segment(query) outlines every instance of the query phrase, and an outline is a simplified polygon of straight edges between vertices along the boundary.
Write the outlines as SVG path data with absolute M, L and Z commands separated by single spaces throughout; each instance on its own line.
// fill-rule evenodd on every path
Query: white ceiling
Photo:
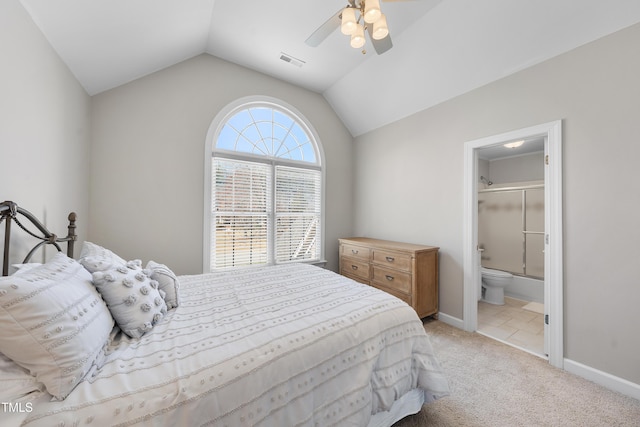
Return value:
M 382 10 L 387 16 L 394 48 L 379 57 L 370 47 L 365 55 L 349 47 L 348 38 L 337 30 L 316 49 L 303 43 L 314 30 L 346 4 L 345 0 L 20 0 L 55 49 L 90 95 L 97 94 L 197 55 L 207 53 L 323 94 L 355 137 L 631 25 L 640 22 L 640 0 L 426 0 L 382 2 Z M 301 68 L 280 60 L 282 52 L 305 62 Z

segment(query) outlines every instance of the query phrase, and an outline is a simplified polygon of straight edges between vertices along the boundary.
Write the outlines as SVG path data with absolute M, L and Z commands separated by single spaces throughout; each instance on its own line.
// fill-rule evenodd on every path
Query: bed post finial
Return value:
M 11 220 L 16 217 L 18 207 L 16 203 L 8 200 L 0 203 L 0 224 L 4 219 L 5 221 L 4 250 L 3 253 L 2 276 L 8 276 L 9 258 L 10 235 L 11 233 Z
M 71 239 L 67 241 L 67 256 L 72 259 L 74 255 L 74 246 L 76 239 L 77 241 L 77 236 L 75 232 L 76 228 L 76 224 L 75 223 L 78 215 L 74 212 L 70 212 L 68 216 L 69 223 L 68 228 L 68 235 Z

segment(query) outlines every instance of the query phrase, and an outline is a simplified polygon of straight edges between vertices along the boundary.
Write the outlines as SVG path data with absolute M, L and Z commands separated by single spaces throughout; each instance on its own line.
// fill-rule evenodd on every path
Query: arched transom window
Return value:
M 308 126 L 294 114 L 283 107 L 270 103 L 261 102 L 245 104 L 233 110 L 220 122 L 212 147 L 211 182 L 210 270 L 226 268 L 303 261 L 308 262 L 319 261 L 321 257 L 322 193 L 322 172 L 319 147 Z
M 226 150 L 243 153 L 249 153 L 272 158 L 302 161 L 313 164 L 317 163 L 316 147 L 310 136 L 296 120 L 287 114 L 272 107 L 262 106 L 255 106 L 238 111 L 225 123 L 216 141 L 216 150 Z

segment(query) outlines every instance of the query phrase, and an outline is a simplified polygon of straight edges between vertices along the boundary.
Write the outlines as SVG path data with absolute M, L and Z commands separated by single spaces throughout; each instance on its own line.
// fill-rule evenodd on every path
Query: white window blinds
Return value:
M 316 260 L 320 258 L 321 195 L 321 175 L 319 171 L 289 167 L 279 166 L 276 169 L 276 240 L 275 258 L 276 263 L 299 260 Z
M 271 194 L 271 167 L 265 164 L 213 158 L 212 189 L 213 193 L 212 234 L 211 266 L 215 269 L 262 264 L 267 264 L 270 258 L 268 241 L 269 231 L 269 218 Z
M 284 166 L 274 166 L 262 163 L 227 159 L 214 157 L 212 162 L 213 194 L 211 265 L 213 269 L 320 259 L 321 213 L 321 172 L 317 170 Z

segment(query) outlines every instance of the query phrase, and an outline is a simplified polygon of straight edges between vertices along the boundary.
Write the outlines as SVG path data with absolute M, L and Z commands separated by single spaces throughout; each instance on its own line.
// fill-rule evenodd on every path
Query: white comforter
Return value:
M 29 426 L 124 426 L 139 425 L 170 426 L 238 426 L 251 425 L 274 426 L 366 426 L 373 414 L 390 409 L 393 402 L 412 389 L 423 389 L 426 403 L 448 393 L 448 386 L 435 358 L 428 338 L 415 312 L 402 301 L 366 285 L 362 285 L 326 270 L 308 265 L 291 264 L 287 265 L 194 276 L 181 276 L 181 305 L 138 341 L 114 332 L 103 366 L 93 370 L 64 401 L 54 402 L 45 392 L 32 402 L 32 410 L 23 414 L 23 424 Z

